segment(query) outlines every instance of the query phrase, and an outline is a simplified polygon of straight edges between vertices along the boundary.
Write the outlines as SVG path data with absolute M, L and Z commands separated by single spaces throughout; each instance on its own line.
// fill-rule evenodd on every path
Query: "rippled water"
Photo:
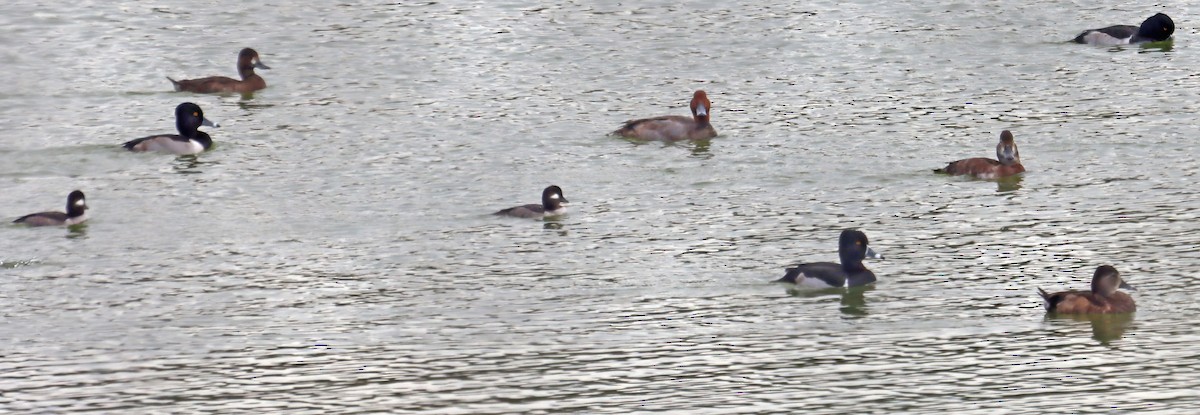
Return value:
M 488 2 L 315 5 L 299 3 L 9 3 L 0 18 L 0 176 L 3 218 L 59 207 L 72 188 L 87 192 L 92 220 L 73 230 L 0 226 L 0 338 L 0 410 L 39 413 L 779 413 L 1190 413 L 1200 404 L 1196 320 L 1197 210 L 1197 58 L 1192 4 L 1170 1 L 1150 10 L 1066 2 L 888 2 L 555 4 Z M 881 281 L 865 291 L 798 293 L 771 283 L 789 263 L 835 259 L 838 231 L 860 227 L 888 260 L 868 262 Z M 1083 288 L 1099 264 L 1114 264 L 1134 286 L 1140 310 L 1133 316 L 1089 319 L 1046 318 L 1034 289 Z M 719 138 L 699 144 L 633 143 L 605 135 L 627 118 L 683 113 L 694 89 L 707 89 Z M 184 100 L 196 101 L 215 122 L 216 149 L 194 158 L 125 153 L 121 141 L 172 130 L 172 108 Z M 1137 23 L 1157 10 L 1173 15 L 1178 27 L 1173 46 L 1107 49 L 1062 43 L 1084 28 Z M 173 93 L 164 77 L 233 76 L 236 51 L 246 45 L 261 52 L 269 88 L 249 97 Z M 933 175 L 930 170 L 957 158 L 989 156 L 1001 129 L 1013 130 L 1029 173 L 1013 181 L 977 181 Z M 555 222 L 490 217 L 496 209 L 534 201 L 548 184 L 562 185 L 573 211 Z

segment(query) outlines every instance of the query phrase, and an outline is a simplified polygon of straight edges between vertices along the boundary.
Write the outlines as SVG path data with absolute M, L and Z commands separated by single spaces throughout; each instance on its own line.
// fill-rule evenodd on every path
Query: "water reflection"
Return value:
M 253 93 L 247 93 L 245 94 L 241 94 L 241 99 L 236 102 L 237 107 L 242 110 L 253 113 L 258 110 L 274 107 L 274 105 L 267 103 L 254 101 Z
M 997 185 L 998 187 L 997 192 L 1002 193 L 1015 191 L 1021 189 L 1021 183 L 1023 180 L 1024 175 L 1022 174 L 996 179 Z
M 548 219 L 543 225 L 544 230 L 555 230 L 559 236 L 568 236 L 568 231 L 564 229 L 564 225 L 562 223 Z
M 184 155 L 176 158 L 173 168 L 180 174 L 199 174 L 204 172 L 198 168 L 208 163 L 200 161 L 196 155 Z
M 67 227 L 68 232 L 66 236 L 69 240 L 70 239 L 86 238 L 87 222 L 71 225 Z
M 863 317 L 869 314 L 867 308 L 864 294 L 875 289 L 874 285 L 854 287 L 844 289 L 844 293 L 842 294 L 840 311 L 848 317 Z
M 1167 39 L 1169 40 L 1158 42 L 1151 42 L 1139 43 L 1135 45 L 1129 44 L 1110 46 L 1107 51 L 1114 53 L 1122 52 L 1132 47 L 1136 47 L 1139 53 L 1149 53 L 1170 52 L 1173 48 L 1173 39 Z
M 693 157 L 709 159 L 713 156 L 710 151 L 711 140 L 690 140 L 672 141 L 645 140 L 621 136 L 615 136 L 635 146 L 645 145 L 651 143 L 662 143 L 662 147 L 675 147 L 688 149 Z
M 704 159 L 709 159 L 713 156 L 710 152 L 710 148 L 711 140 L 699 140 L 691 143 L 691 156 Z
M 1057 320 L 1062 321 L 1085 322 L 1090 323 L 1093 338 L 1103 344 L 1108 344 L 1112 341 L 1122 338 L 1126 330 L 1131 326 L 1134 319 L 1134 313 L 1106 314 L 1060 314 L 1048 313 L 1045 318 L 1046 321 L 1052 321 Z
M 839 310 L 847 316 L 855 318 L 867 316 L 869 314 L 865 298 L 865 293 L 876 289 L 874 285 L 845 288 L 833 288 L 821 289 L 801 288 L 788 284 L 789 286 L 786 290 L 787 294 L 794 297 L 809 298 L 813 298 L 839 295 Z
M 1161 42 L 1153 42 L 1143 43 L 1139 45 L 1139 53 L 1169 52 L 1173 49 L 1173 39 L 1169 39 Z

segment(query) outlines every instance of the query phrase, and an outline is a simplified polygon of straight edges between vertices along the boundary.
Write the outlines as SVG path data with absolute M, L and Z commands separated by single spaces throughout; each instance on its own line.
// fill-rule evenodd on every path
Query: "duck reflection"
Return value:
M 704 139 L 702 140 L 694 140 L 675 142 L 667 142 L 662 144 L 662 148 L 676 148 L 685 149 L 690 152 L 691 157 L 703 159 L 711 159 L 713 155 L 710 150 L 711 146 L 711 139 Z M 620 138 L 636 147 L 653 143 L 658 143 L 661 141 L 639 139 L 635 138 L 621 137 Z
M 1131 327 L 1134 320 L 1134 313 L 1107 314 L 1070 314 L 1050 313 L 1045 316 L 1045 321 L 1072 321 L 1081 323 L 1086 322 L 1090 324 L 1092 332 L 1093 338 L 1101 343 L 1106 345 L 1115 340 L 1122 338 L 1127 329 Z
M 1022 174 L 995 179 L 998 187 L 997 192 L 1002 193 L 1015 191 L 1021 189 L 1021 185 L 1024 175 Z
M 1148 42 L 1139 44 L 1139 49 L 1138 53 L 1151 53 L 1170 52 L 1173 48 L 1173 40 L 1169 39 L 1161 42 Z
M 691 143 L 689 147 L 690 147 L 691 156 L 694 157 L 704 159 L 711 159 L 713 155 L 710 151 L 711 140 L 697 140 Z
M 543 229 L 548 230 L 555 231 L 561 236 L 568 236 L 568 231 L 564 227 L 562 223 L 548 219 L 543 225 Z
M 73 225 L 67 227 L 68 232 L 65 238 L 71 239 L 86 238 L 87 234 L 87 222 Z
M 787 294 L 791 296 L 805 298 L 830 297 L 837 295 L 840 299 L 839 303 L 840 305 L 839 310 L 848 317 L 860 317 L 867 316 L 869 313 L 865 299 L 865 293 L 876 289 L 874 285 L 867 286 L 861 286 L 845 288 L 832 288 L 816 290 L 810 289 L 798 288 L 791 286 L 786 289 Z
M 845 292 L 842 295 L 840 305 L 840 311 L 847 316 L 858 317 L 869 315 L 867 308 L 865 298 L 865 292 L 875 290 L 875 285 L 852 287 L 844 289 Z
M 177 157 L 173 165 L 174 170 L 179 174 L 200 174 L 204 172 L 200 168 L 209 163 L 200 161 L 195 155 L 186 155 Z

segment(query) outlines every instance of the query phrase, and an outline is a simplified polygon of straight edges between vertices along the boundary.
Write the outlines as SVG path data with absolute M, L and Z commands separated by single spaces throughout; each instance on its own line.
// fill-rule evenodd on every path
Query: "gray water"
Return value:
M 1085 2 L 672 2 L 532 4 L 494 1 L 313 5 L 307 2 L 89 2 L 37 4 L 18 0 L 0 12 L 0 213 L 5 218 L 61 207 L 69 190 L 87 192 L 92 220 L 72 229 L 0 226 L 0 411 L 16 413 L 782 413 L 1194 413 L 1200 401 L 1197 277 L 1197 146 L 1200 79 L 1194 3 L 1168 1 L 1152 8 L 1108 7 Z M 795 262 L 835 260 L 837 234 L 858 227 L 888 259 L 868 262 L 881 281 L 865 290 L 806 293 L 769 283 Z M 1121 318 L 1046 318 L 1034 288 L 1082 289 L 1101 264 L 1112 264 L 1137 288 L 1138 313 Z M 630 118 L 684 113 L 695 89 L 708 91 L 718 138 L 691 144 L 635 143 L 605 135 Z M 214 122 L 215 149 L 193 158 L 126 153 L 120 142 L 173 129 L 174 105 L 197 102 Z M 1085 28 L 1138 22 L 1159 10 L 1175 17 L 1175 42 L 1169 46 L 1105 48 L 1063 43 Z M 233 76 L 237 50 L 248 45 L 260 51 L 269 88 L 249 96 L 174 93 L 164 77 Z M 937 176 L 931 170 L 959 158 L 990 156 L 1000 130 L 1013 130 L 1028 173 L 999 182 Z M 535 201 L 549 184 L 561 185 L 571 204 L 568 216 L 545 222 L 490 216 L 494 210 Z

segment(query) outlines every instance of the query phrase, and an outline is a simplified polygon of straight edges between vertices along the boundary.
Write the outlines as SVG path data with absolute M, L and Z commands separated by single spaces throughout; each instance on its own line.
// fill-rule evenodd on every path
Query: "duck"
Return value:
M 869 241 L 864 232 L 854 229 L 846 229 L 841 232 L 839 239 L 839 253 L 840 263 L 823 262 L 799 264 L 793 268 L 787 268 L 784 276 L 774 282 L 785 282 L 804 287 L 817 288 L 856 287 L 875 283 L 876 275 L 862 264 L 865 258 L 880 259 L 884 258 L 868 246 Z
M 1171 38 L 1175 29 L 1175 25 L 1170 17 L 1162 13 L 1158 13 L 1143 21 L 1140 26 L 1124 25 L 1116 25 L 1098 29 L 1085 30 L 1072 40 L 1077 43 L 1108 46 L 1117 45 L 1165 41 Z
M 494 215 L 524 218 L 540 219 L 542 218 L 563 215 L 566 211 L 564 204 L 570 203 L 563 195 L 562 189 L 555 184 L 545 188 L 542 194 L 542 204 L 529 204 L 503 209 L 494 213 Z
M 704 90 L 696 90 L 693 95 L 690 105 L 692 117 L 678 116 L 664 116 L 626 121 L 623 126 L 610 134 L 627 138 L 643 140 L 676 141 L 683 140 L 705 140 L 717 136 L 717 132 L 710 123 L 710 114 L 713 108 Z
M 86 203 L 85 196 L 83 192 L 79 190 L 74 190 L 68 194 L 66 209 L 66 213 L 55 211 L 50 211 L 35 213 L 23 216 L 13 221 L 13 223 L 24 224 L 32 227 L 45 226 L 60 226 L 64 225 L 69 226 L 81 223 L 87 220 L 86 211 L 88 207 Z
M 175 91 L 182 91 L 198 93 L 248 93 L 266 88 L 266 81 L 254 72 L 254 68 L 265 69 L 271 69 L 261 62 L 258 52 L 251 48 L 243 48 L 238 55 L 237 67 L 241 80 L 236 80 L 228 77 L 218 76 L 184 80 L 176 80 L 166 77 L 173 84 Z
M 1119 288 L 1137 290 L 1122 279 L 1115 267 L 1108 265 L 1102 265 L 1097 268 L 1092 279 L 1090 291 L 1065 291 L 1051 294 L 1040 288 L 1037 288 L 1039 295 L 1043 298 L 1045 307 L 1048 313 L 1073 314 L 1099 314 L 1128 313 L 1136 311 L 1136 306 L 1132 297 L 1126 293 L 1118 291 Z
M 213 141 L 207 133 L 197 130 L 201 126 L 219 127 L 218 125 L 205 118 L 202 109 L 196 104 L 189 102 L 185 102 L 178 105 L 175 111 L 176 125 L 179 135 L 168 134 L 156 135 L 140 138 L 126 142 L 122 145 L 125 149 L 135 152 L 155 152 L 179 155 L 191 155 L 200 153 L 212 147 Z
M 993 179 L 1011 176 L 1024 172 L 1024 168 L 1020 161 L 1019 152 L 1012 133 L 1008 130 L 1004 130 L 1000 135 L 1000 140 L 996 147 L 997 160 L 986 158 L 970 158 L 951 162 L 946 167 L 934 170 L 934 173 L 954 175 L 968 175 L 983 179 Z

